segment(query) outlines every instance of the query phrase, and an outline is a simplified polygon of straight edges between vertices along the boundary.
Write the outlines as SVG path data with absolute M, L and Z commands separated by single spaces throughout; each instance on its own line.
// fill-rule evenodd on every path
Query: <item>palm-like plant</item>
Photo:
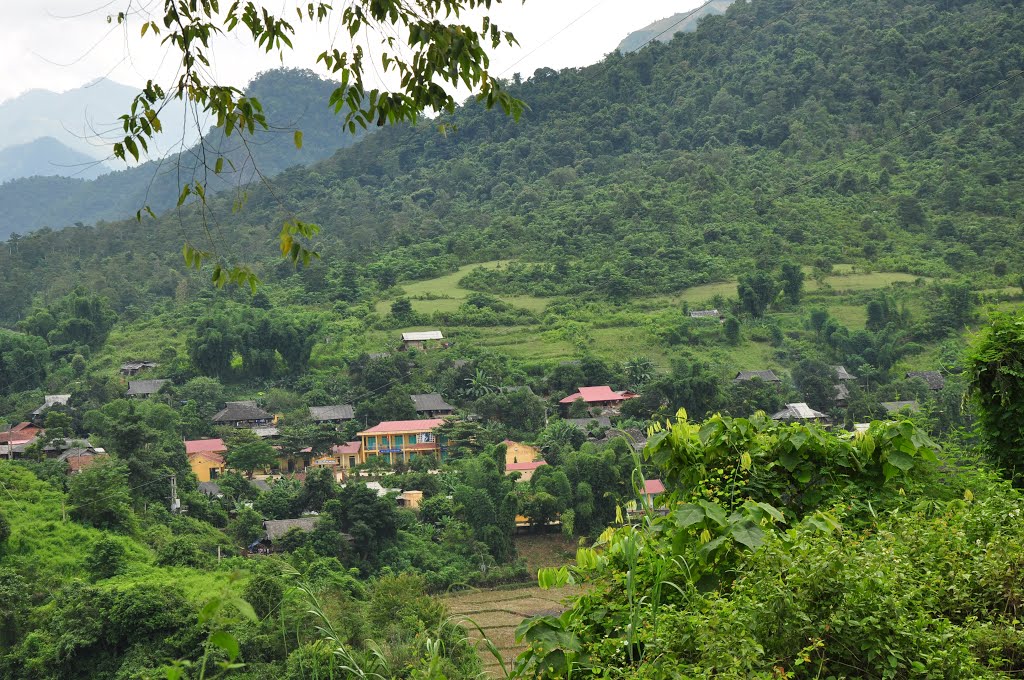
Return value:
M 633 390 L 639 390 L 653 378 L 655 369 L 653 361 L 647 357 L 635 357 L 626 361 L 623 367 L 628 385 Z

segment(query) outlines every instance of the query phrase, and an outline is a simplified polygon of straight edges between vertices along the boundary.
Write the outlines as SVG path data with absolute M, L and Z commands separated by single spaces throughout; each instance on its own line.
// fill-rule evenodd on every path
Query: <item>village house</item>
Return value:
M 155 362 L 144 360 L 138 361 L 131 361 L 123 363 L 120 368 L 120 373 L 125 376 L 133 376 L 144 370 L 152 369 L 160 365 Z
M 46 411 L 52 408 L 67 408 L 71 395 L 69 394 L 60 394 L 58 395 L 44 395 L 44 404 L 34 410 L 31 414 L 31 420 L 34 424 L 42 426 Z
M 536 470 L 548 464 L 543 460 L 537 460 L 535 461 L 521 462 L 506 464 L 505 469 L 505 474 L 510 475 L 514 473 L 519 473 L 519 482 L 529 482 Z
M 327 424 L 340 425 L 350 420 L 355 419 L 353 405 L 345 405 L 334 405 L 318 407 L 309 407 L 310 419 L 313 423 L 320 424 Z
M 194 474 L 200 482 L 210 482 L 223 474 L 226 468 L 226 462 L 223 454 L 228 450 L 222 439 L 185 440 L 184 444 L 187 458 Z
M 98 453 L 105 453 L 104 449 L 96 449 L 87 439 L 75 438 L 60 438 L 52 440 L 45 445 L 42 450 L 46 457 L 52 459 L 60 459 L 66 452 L 95 454 Z
M 249 552 L 262 553 L 275 552 L 274 543 L 279 541 L 285 534 L 294 529 L 306 533 L 311 532 L 315 527 L 319 517 L 304 517 L 295 519 L 273 520 L 264 521 L 263 526 L 265 533 L 263 538 L 248 547 Z
M 665 492 L 665 487 L 662 481 L 658 479 L 644 480 L 644 502 L 651 508 L 655 507 L 656 498 Z
M 606 386 L 596 386 L 578 387 L 578 391 L 560 400 L 560 404 L 567 407 L 578 401 L 582 401 L 589 407 L 595 407 L 603 409 L 614 410 L 618 409 L 624 401 L 640 396 L 632 391 L 615 391 Z
M 435 344 L 445 339 L 442 332 L 437 330 L 405 332 L 402 335 L 402 347 L 406 350 L 418 350 L 422 351 L 427 349 L 429 344 Z
M 447 450 L 446 442 L 432 431 L 445 423 L 445 419 L 423 419 L 403 421 L 386 421 L 357 434 L 361 442 L 360 450 L 357 459 L 357 465 L 365 463 L 372 458 L 380 457 L 391 465 L 400 462 L 408 463 L 417 457 L 427 455 L 437 458 L 443 458 Z M 350 459 L 343 459 L 343 467 L 349 467 Z
M 0 458 L 14 459 L 23 455 L 26 447 L 32 444 L 43 431 L 38 426 L 26 421 L 0 430 Z
M 810 408 L 806 403 L 798 402 L 800 403 L 787 403 L 785 409 L 776 413 L 771 416 L 773 420 L 782 421 L 800 421 L 827 422 L 829 419 L 828 415 Z
M 158 393 L 163 386 L 170 382 L 170 380 L 164 379 L 153 379 L 147 380 L 129 381 L 126 396 L 130 397 L 145 398 Z
M 739 371 L 733 379 L 733 382 L 740 382 L 758 379 L 767 383 L 781 383 L 781 379 L 771 370 L 753 370 L 749 371 Z
M 256 405 L 256 401 L 233 401 L 226 403 L 226 407 L 214 415 L 211 419 L 215 425 L 254 429 L 272 426 L 274 421 L 274 416 Z
M 56 461 L 67 463 L 68 467 L 67 474 L 72 475 L 78 474 L 88 467 L 109 458 L 108 454 L 102 449 L 98 449 L 90 447 L 84 447 L 80 448 L 72 448 L 65 451 L 57 457 Z
M 359 464 L 362 441 L 358 440 L 334 446 L 331 449 L 331 455 L 340 467 L 346 469 L 353 468 Z
M 945 378 L 939 371 L 911 371 L 906 373 L 906 379 L 922 379 L 927 385 L 929 390 L 934 391 L 942 390 L 945 385 Z
M 415 394 L 411 396 L 418 417 L 434 418 L 446 416 L 454 414 L 455 408 L 446 402 L 439 393 L 430 393 L 426 394 Z
M 709 309 L 707 310 L 693 310 L 689 312 L 689 317 L 692 319 L 707 320 L 720 320 L 722 316 L 718 309 Z

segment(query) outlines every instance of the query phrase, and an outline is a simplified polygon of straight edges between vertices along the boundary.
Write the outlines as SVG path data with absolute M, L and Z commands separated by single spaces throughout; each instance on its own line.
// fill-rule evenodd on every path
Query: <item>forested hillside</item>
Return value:
M 176 205 L 180 183 L 191 181 L 204 156 L 197 145 L 165 158 L 109 173 L 95 179 L 85 179 L 68 171 L 61 177 L 26 176 L 0 185 L 0 237 L 21 234 L 43 227 L 59 228 L 74 224 L 91 224 L 103 220 L 126 220 L 147 205 L 159 214 Z M 265 175 L 271 176 L 293 166 L 310 164 L 352 144 L 359 136 L 344 132 L 340 122 L 327 105 L 327 98 L 336 85 L 309 72 L 297 70 L 275 70 L 260 74 L 247 88 L 248 94 L 260 100 L 267 114 L 270 128 L 254 138 L 243 141 L 240 132 L 228 138 L 218 131 L 205 136 L 205 154 L 225 156 L 223 171 L 215 176 L 211 170 L 210 191 L 231 191 L 257 180 L 254 165 Z M 161 136 L 162 147 L 180 148 L 181 140 Z M 298 149 L 293 142 L 294 130 L 302 130 L 306 144 Z M 180 130 L 180 123 L 172 127 Z
M 286 210 L 321 224 L 325 274 L 307 277 L 309 292 L 334 294 L 346 261 L 374 262 L 401 277 L 434 274 L 466 261 L 515 256 L 521 263 L 500 281 L 479 281 L 479 287 L 530 290 L 544 295 L 617 291 L 627 295 L 674 290 L 773 262 L 781 252 L 804 261 L 856 261 L 873 268 L 922 274 L 986 276 L 997 261 L 1020 273 L 1019 236 L 1022 58 L 1019 40 L 1022 18 L 1019 3 L 833 3 L 767 1 L 736 5 L 723 17 L 708 17 L 700 31 L 628 56 L 613 54 L 595 66 L 558 73 L 543 69 L 513 91 L 531 107 L 519 123 L 471 105 L 457 112 L 446 135 L 432 125 L 388 130 L 314 168 L 289 171 L 275 180 L 275 196 L 255 188 L 245 211 L 230 215 L 230 197 L 215 203 L 217 250 L 256 264 L 264 277 L 274 278 L 276 233 Z M 122 306 L 142 296 L 151 276 L 183 279 L 180 251 L 183 235 L 201 234 L 195 215 L 188 211 L 141 224 L 125 223 L 23 238 L 2 255 L 4 315 L 9 321 L 23 312 L 37 287 L 65 289 L 82 275 Z M 33 210 L 43 210 L 66 192 L 45 191 L 32 200 Z M 149 267 L 131 267 L 132 258 L 144 258 Z

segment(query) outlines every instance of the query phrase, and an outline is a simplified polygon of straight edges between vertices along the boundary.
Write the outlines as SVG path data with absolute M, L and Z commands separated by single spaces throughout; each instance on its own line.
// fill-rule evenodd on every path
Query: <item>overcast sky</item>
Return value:
M 139 37 L 140 21 L 127 30 L 107 21 L 107 16 L 129 7 L 149 6 L 159 11 L 165 0 L 0 0 L 4 15 L 0 27 L 0 64 L 5 65 L 0 82 L 0 102 L 33 88 L 64 91 L 104 76 L 135 87 L 156 76 L 166 84 L 174 74 L 157 39 Z M 518 0 L 507 0 L 490 14 L 502 29 L 514 32 L 521 47 L 500 49 L 492 64 L 492 72 L 509 78 L 516 71 L 528 76 L 541 66 L 559 68 L 592 64 L 612 50 L 625 35 L 654 21 L 701 5 L 700 0 L 527 0 L 522 6 Z M 222 38 L 215 46 L 214 74 L 221 82 L 243 85 L 259 72 L 282 65 L 276 54 L 269 55 L 233 38 Z M 316 69 L 315 58 L 331 39 L 331 29 L 296 26 L 300 33 L 295 50 L 285 54 L 284 66 Z M 295 0 L 264 0 L 267 8 L 295 7 Z

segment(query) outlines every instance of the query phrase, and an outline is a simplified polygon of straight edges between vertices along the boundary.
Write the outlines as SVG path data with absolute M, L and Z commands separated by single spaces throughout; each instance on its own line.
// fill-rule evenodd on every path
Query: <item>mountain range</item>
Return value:
M 218 131 L 205 134 L 203 147 L 194 146 L 183 152 L 104 174 L 93 179 L 84 174 L 73 176 L 22 176 L 0 185 L 0 238 L 44 227 L 60 228 L 73 224 L 128 218 L 147 205 L 158 214 L 176 205 L 181 183 L 201 171 L 200 157 L 205 153 L 211 167 L 217 154 L 225 156 L 224 171 L 216 175 L 211 172 L 208 191 L 234 190 L 254 180 L 254 165 L 266 177 L 292 166 L 306 164 L 325 158 L 338 149 L 349 145 L 359 137 L 342 130 L 341 121 L 327 106 L 328 95 L 338 86 L 307 71 L 297 70 L 272 70 L 259 75 L 247 88 L 248 95 L 259 98 L 267 114 L 270 128 L 251 137 L 236 133 L 228 138 Z M 304 144 L 300 150 L 294 146 L 293 131 L 297 129 L 303 130 Z M 166 131 L 159 138 L 182 140 L 182 132 Z M 16 102 L 23 109 L 37 97 L 30 93 Z M 56 162 L 40 161 L 50 166 Z
M 654 22 L 629 34 L 619 43 L 617 50 L 622 53 L 627 53 L 635 51 L 653 40 L 668 42 L 678 33 L 691 33 L 696 31 L 699 21 L 708 16 L 724 14 L 734 0 L 711 0 L 697 9 L 678 13 L 668 17 Z
M 1024 29 L 1024 7 L 995 0 L 918 0 L 898 3 L 758 0 L 732 5 L 724 15 L 706 17 L 687 39 L 654 43 L 632 54 L 610 53 L 600 64 L 558 71 L 543 69 L 510 90 L 530 107 L 518 122 L 471 102 L 436 124 L 387 127 L 307 168 L 289 167 L 265 187 L 252 187 L 240 212 L 233 193 L 212 200 L 205 215 L 192 204 L 141 225 L 133 221 L 33 234 L 0 252 L 0 295 L 5 319 L 17 319 L 35 296 L 81 283 L 108 296 L 118 308 L 150 304 L 194 280 L 181 261 L 185 238 L 213 249 L 225 260 L 249 264 L 268 283 L 280 282 L 307 300 L 333 301 L 403 279 L 430 278 L 472 262 L 515 259 L 516 266 L 477 275 L 467 286 L 510 294 L 632 297 L 665 293 L 777 265 L 783 257 L 808 264 L 854 263 L 871 271 L 903 272 L 923 277 L 969 276 L 999 289 L 1024 268 L 1020 220 L 1024 190 L 1024 55 L 1018 48 Z M 304 270 L 280 261 L 277 234 L 290 217 L 318 223 L 323 260 Z M 60 189 L 25 198 L 23 214 L 37 216 L 62 197 Z M 289 97 L 282 110 L 301 112 Z

